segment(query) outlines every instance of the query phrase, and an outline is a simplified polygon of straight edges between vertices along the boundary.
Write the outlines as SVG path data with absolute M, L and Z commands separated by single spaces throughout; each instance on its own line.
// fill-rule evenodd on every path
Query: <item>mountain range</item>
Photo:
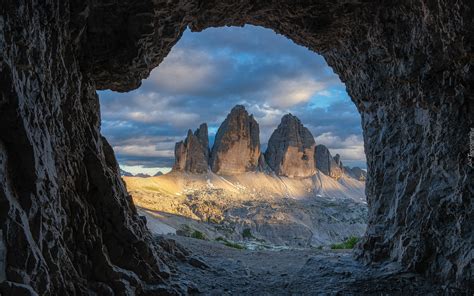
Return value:
M 333 157 L 325 145 L 316 145 L 313 135 L 301 122 L 296 116 L 289 114 L 283 116 L 280 123 L 269 139 L 267 148 L 265 152 L 261 151 L 259 135 L 259 126 L 253 115 L 249 115 L 244 106 L 236 105 L 218 129 L 213 146 L 209 149 L 208 131 L 207 124 L 203 123 L 194 133 L 189 129 L 186 139 L 175 144 L 175 163 L 173 167 L 173 171 L 183 171 L 191 173 L 205 173 L 210 170 L 219 175 L 227 176 L 236 175 L 248 172 L 262 172 L 292 178 L 305 178 L 313 176 L 319 171 L 337 180 L 344 174 L 362 181 L 366 179 L 366 172 L 358 167 L 351 168 L 344 167 L 339 153 Z
M 325 145 L 317 145 L 311 132 L 292 114 L 285 115 L 269 139 L 266 151 L 261 150 L 259 135 L 259 126 L 254 117 L 247 112 L 243 106 L 238 105 L 233 108 L 219 128 L 213 146 L 209 147 L 208 126 L 203 122 L 196 131 L 189 130 L 185 139 L 175 144 L 175 163 L 170 173 L 150 178 L 124 177 L 127 187 L 140 213 L 147 218 L 147 223 L 152 232 L 159 234 L 171 233 L 192 236 L 197 234 L 210 240 L 229 240 L 251 246 L 278 247 L 296 247 L 327 246 L 353 236 L 362 236 L 366 226 L 367 210 L 365 195 L 365 171 L 359 168 L 344 167 L 338 154 L 333 157 Z

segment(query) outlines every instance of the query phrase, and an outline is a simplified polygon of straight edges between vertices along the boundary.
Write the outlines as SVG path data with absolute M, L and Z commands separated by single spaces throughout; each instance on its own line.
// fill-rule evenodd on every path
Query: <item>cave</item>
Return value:
M 472 128 L 473 124 L 472 69 L 473 4 L 468 1 L 406 1 L 395 3 L 372 1 L 181 1 L 16 1 L 6 0 L 0 9 L 0 218 L 0 291 L 6 295 L 40 295 L 186 294 L 188 281 L 180 278 L 172 268 L 177 255 L 170 246 L 155 243 L 136 210 L 119 175 L 119 168 L 112 149 L 100 132 L 100 116 L 97 90 L 129 91 L 135 89 L 166 56 L 188 26 L 194 32 L 211 27 L 253 25 L 268 28 L 323 56 L 343 83 L 361 115 L 368 169 L 367 194 L 369 213 L 368 230 L 353 256 L 368 264 L 394 262 L 435 281 L 472 291 L 474 230 L 473 205 Z

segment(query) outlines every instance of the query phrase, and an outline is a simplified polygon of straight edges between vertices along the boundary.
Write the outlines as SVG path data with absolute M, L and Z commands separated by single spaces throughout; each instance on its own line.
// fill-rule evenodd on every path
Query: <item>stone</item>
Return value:
M 254 25 L 269 28 L 314 52 L 320 53 L 340 78 L 361 115 L 368 169 L 366 188 L 369 210 L 369 222 L 366 234 L 356 249 L 357 258 L 368 263 L 395 261 L 408 270 L 424 274 L 434 280 L 466 288 L 473 282 L 472 248 L 474 207 L 474 171 L 469 160 L 470 135 L 473 124 L 472 109 L 472 0 L 409 1 L 401 3 L 370 1 L 294 1 L 290 2 L 270 1 L 255 5 L 254 1 L 209 0 L 149 1 L 43 1 L 29 0 L 22 2 L 6 0 L 0 11 L 0 215 L 6 253 L 6 280 L 0 284 L 0 293 L 13 296 L 13 286 L 41 294 L 95 294 L 99 282 L 118 294 L 126 294 L 131 288 L 138 294 L 154 287 L 162 293 L 186 293 L 171 282 L 169 268 L 174 258 L 153 244 L 150 234 L 139 218 L 124 185 L 112 149 L 100 135 L 100 111 L 96 89 L 131 91 L 163 60 L 188 27 L 195 32 L 211 27 Z
M 156 177 L 157 176 L 162 176 L 163 174 L 163 172 L 161 171 L 159 171 L 153 175 Z
M 336 179 L 338 179 L 343 175 L 342 165 L 339 154 L 338 154 L 333 158 L 330 153 L 327 147 L 321 144 L 316 146 L 314 152 L 315 164 L 316 168 L 324 174 Z
M 238 105 L 233 108 L 219 128 L 217 132 L 211 155 L 210 165 L 213 172 L 222 175 L 232 175 L 250 172 L 257 171 L 259 167 L 260 151 L 259 130 L 259 126 L 252 114 L 250 116 L 243 105 Z
M 194 133 L 189 129 L 186 139 L 175 144 L 175 163 L 173 167 L 173 171 L 183 171 L 193 173 L 204 173 L 208 171 L 209 154 L 208 141 L 208 131 L 207 124 L 203 123 Z
M 268 164 L 277 175 L 291 177 L 308 177 L 315 174 L 314 150 L 315 146 L 314 138 L 310 131 L 304 126 L 297 117 L 291 114 L 288 114 L 282 117 L 281 122 L 277 128 L 272 134 L 269 140 L 267 149 L 265 153 L 265 158 Z

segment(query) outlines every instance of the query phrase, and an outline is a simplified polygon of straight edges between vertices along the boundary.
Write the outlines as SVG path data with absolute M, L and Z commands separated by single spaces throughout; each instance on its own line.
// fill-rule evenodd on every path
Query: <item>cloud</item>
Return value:
M 289 108 L 293 106 L 308 102 L 317 92 L 324 90 L 327 86 L 326 82 L 321 82 L 310 76 L 306 75 L 304 76 L 298 76 L 290 78 L 271 77 L 267 83 L 266 88 L 262 90 L 259 96 L 269 106 L 282 109 Z
M 331 150 L 340 151 L 343 159 L 364 160 L 359 114 L 345 91 L 345 87 L 320 56 L 267 29 L 251 26 L 242 28 L 211 28 L 199 33 L 186 32 L 159 67 L 153 70 L 149 78 L 143 81 L 142 87 L 129 93 L 100 92 L 102 123 L 102 133 L 109 139 L 121 164 L 151 168 L 170 167 L 173 162 L 174 143 L 185 138 L 188 129 L 196 129 L 203 121 L 208 123 L 211 139 L 218 127 L 235 104 L 244 104 L 259 123 L 263 148 L 284 114 L 291 112 L 300 118 L 303 122 L 320 141 L 325 141 Z
M 343 160 L 358 161 L 365 161 L 365 155 L 362 136 L 353 134 L 345 138 L 342 138 L 330 132 L 327 132 L 315 137 L 316 144 L 322 144 L 326 146 L 330 149 L 332 155 L 340 154 Z
M 208 84 L 217 79 L 219 70 L 212 58 L 208 53 L 188 48 L 178 48 L 170 52 L 170 53 L 158 67 L 154 69 L 144 85 L 145 90 L 154 91 L 158 90 L 159 92 L 171 94 L 182 94 L 199 91 L 203 91 L 208 88 Z
M 115 146 L 115 152 L 119 154 L 123 154 L 131 156 L 154 157 L 170 158 L 174 156 L 174 151 L 172 150 L 157 150 L 155 145 L 139 146 L 141 145 L 126 145 L 124 146 Z

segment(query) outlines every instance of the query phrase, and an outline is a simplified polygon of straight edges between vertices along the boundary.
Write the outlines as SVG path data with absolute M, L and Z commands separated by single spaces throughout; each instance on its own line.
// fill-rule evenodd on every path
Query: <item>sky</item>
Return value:
M 112 145 L 121 168 L 135 174 L 139 172 L 153 174 L 159 171 L 168 172 L 174 163 L 174 144 L 185 138 L 188 129 L 195 130 L 203 121 L 208 124 L 211 145 L 219 126 L 235 104 L 241 104 L 254 115 L 260 127 L 260 139 L 263 151 L 272 132 L 278 125 L 283 115 L 290 113 L 297 116 L 312 133 L 317 144 L 325 144 L 333 155 L 340 153 L 344 165 L 366 167 L 360 116 L 349 97 L 343 84 L 321 56 L 268 29 L 247 25 L 243 27 L 210 28 L 202 32 L 185 31 L 182 37 L 164 60 L 150 75 L 137 90 L 125 93 L 99 91 L 102 121 L 102 133 Z

